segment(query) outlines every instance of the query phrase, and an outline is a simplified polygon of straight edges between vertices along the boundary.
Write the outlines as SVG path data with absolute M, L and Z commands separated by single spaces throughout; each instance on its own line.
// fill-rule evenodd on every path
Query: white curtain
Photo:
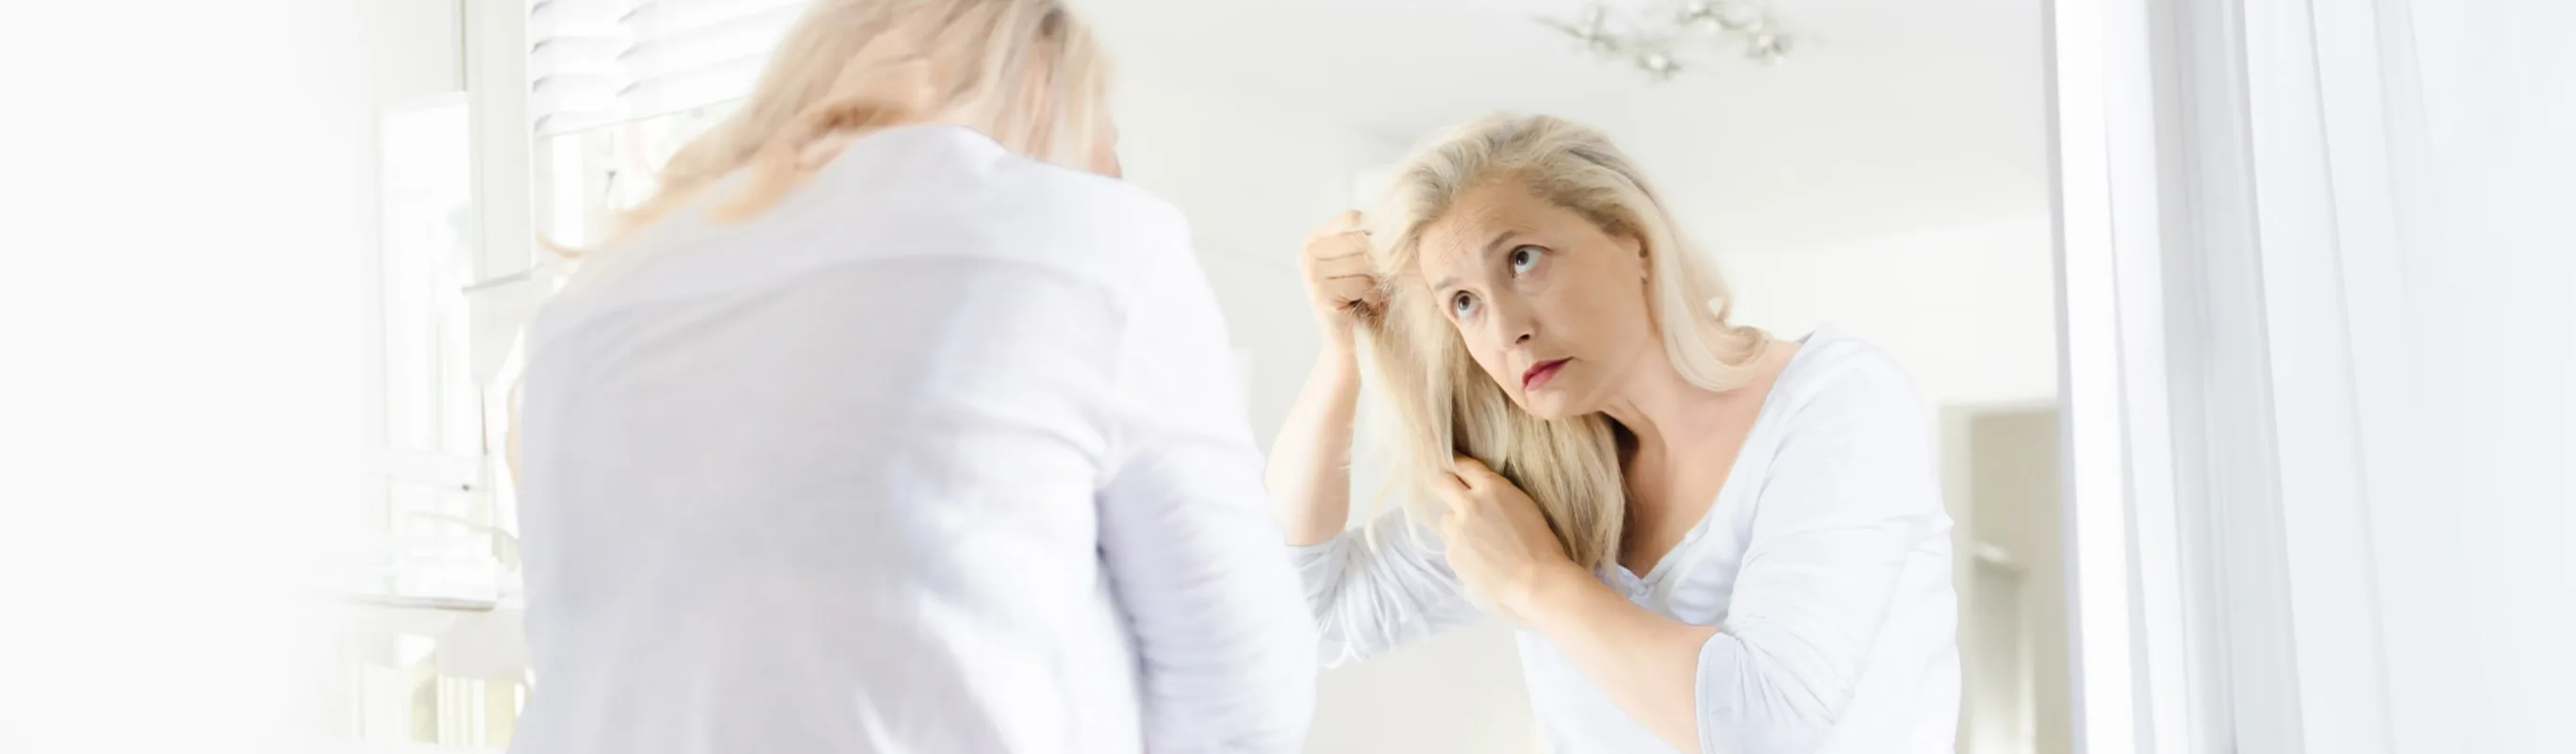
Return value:
M 2143 709 L 2186 741 L 2142 739 L 2157 749 L 2333 752 L 2576 752 L 2576 453 L 2576 53 L 2576 4 L 2557 0 L 2191 0 L 2158 7 L 2156 141 L 2164 339 L 2174 498 L 2175 531 L 2186 652 L 2147 655 L 2147 663 L 2180 663 L 2188 690 L 2145 698 L 2192 700 L 2184 709 Z

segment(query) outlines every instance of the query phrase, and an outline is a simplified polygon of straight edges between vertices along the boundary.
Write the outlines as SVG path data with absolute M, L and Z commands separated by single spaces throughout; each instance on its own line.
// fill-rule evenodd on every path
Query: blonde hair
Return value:
M 1059 0 L 817 0 L 783 37 L 754 89 L 733 115 L 675 152 L 660 173 L 658 192 L 619 218 L 611 242 L 688 205 L 716 183 L 746 166 L 753 171 L 738 193 L 712 209 L 717 220 L 745 220 L 774 205 L 859 135 L 890 126 L 938 122 L 972 126 L 1013 151 L 1033 158 L 1079 166 L 1097 144 L 1106 113 L 1107 65 L 1092 35 Z
M 604 249 L 693 202 L 737 170 L 752 170 L 739 192 L 711 208 L 712 220 L 744 221 L 773 206 L 860 135 L 887 127 L 920 123 L 953 123 L 977 129 L 1015 153 L 1078 167 L 1098 145 L 1106 119 L 1108 66 L 1093 35 L 1059 0 L 816 0 L 782 38 L 752 92 L 732 115 L 676 151 L 662 168 L 655 194 L 616 218 Z M 513 479 L 518 475 L 517 388 L 514 384 L 504 451 Z M 586 255 L 584 251 L 547 242 L 546 246 L 568 256 Z
M 1673 368 L 1693 386 L 1719 392 L 1746 384 L 1770 339 L 1759 330 L 1730 324 L 1731 300 L 1711 261 L 1684 245 L 1666 208 L 1633 164 L 1596 129 L 1553 117 L 1494 114 L 1460 126 L 1407 160 L 1371 221 L 1372 257 L 1387 295 L 1385 309 L 1367 320 L 1376 379 L 1394 412 L 1401 449 L 1396 478 L 1415 480 L 1413 521 L 1438 520 L 1427 484 L 1431 471 L 1452 469 L 1456 454 L 1477 458 L 1533 497 L 1570 558 L 1595 570 L 1616 562 L 1626 511 L 1618 426 L 1600 413 L 1547 421 L 1524 412 L 1474 363 L 1458 333 L 1440 311 L 1418 269 L 1419 242 L 1427 226 L 1440 220 L 1463 192 L 1503 180 L 1525 185 L 1534 196 L 1586 218 L 1608 235 L 1636 239 L 1649 262 L 1649 309 Z

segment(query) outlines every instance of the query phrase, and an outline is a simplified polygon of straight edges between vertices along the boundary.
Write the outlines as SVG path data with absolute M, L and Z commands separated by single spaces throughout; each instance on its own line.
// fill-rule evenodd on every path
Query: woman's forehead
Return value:
M 1575 216 L 1533 195 L 1525 185 L 1517 181 L 1495 181 L 1463 192 L 1447 212 L 1427 226 L 1420 238 L 1419 264 L 1426 270 L 1476 263 L 1495 241 L 1510 234 L 1544 231 Z

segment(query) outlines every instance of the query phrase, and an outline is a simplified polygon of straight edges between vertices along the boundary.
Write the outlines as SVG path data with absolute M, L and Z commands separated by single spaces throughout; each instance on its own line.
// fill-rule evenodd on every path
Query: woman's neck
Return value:
M 1635 451 L 1648 459 L 1683 457 L 1715 433 L 1731 402 L 1729 394 L 1708 390 L 1689 383 L 1672 367 L 1659 343 L 1648 348 L 1634 368 L 1624 389 L 1602 410 L 1635 438 Z

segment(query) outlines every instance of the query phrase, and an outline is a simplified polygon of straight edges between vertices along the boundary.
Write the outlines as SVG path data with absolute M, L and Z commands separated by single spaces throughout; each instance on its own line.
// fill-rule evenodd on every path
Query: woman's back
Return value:
M 1141 741 L 1229 740 L 1260 748 L 1294 745 L 1308 703 L 1293 662 L 1272 661 L 1304 625 L 1286 566 L 1258 556 L 1277 541 L 1261 510 L 1255 455 L 1226 366 L 1222 323 L 1187 250 L 1186 229 L 1172 209 L 1112 180 L 1021 159 L 968 129 L 917 125 L 860 138 L 810 183 L 751 221 L 726 226 L 681 212 L 594 263 L 545 315 L 532 335 L 523 448 L 531 639 L 541 683 L 520 738 L 519 751 L 1137 751 Z M 1155 680 L 1139 669 L 1206 674 L 1261 703 L 1165 722 Z M 1212 583 L 1231 594 L 1192 604 L 1172 599 L 1176 587 Z M 1190 655 L 1191 662 L 1152 662 L 1157 651 Z M 1176 509 L 1192 526 L 1166 531 Z

